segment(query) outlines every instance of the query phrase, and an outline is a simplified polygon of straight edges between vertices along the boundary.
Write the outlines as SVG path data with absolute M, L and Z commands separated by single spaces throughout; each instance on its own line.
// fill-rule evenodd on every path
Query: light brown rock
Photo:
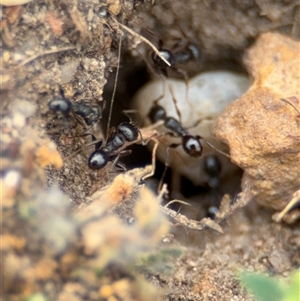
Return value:
M 245 55 L 244 60 L 247 70 L 254 79 L 253 85 L 249 89 L 239 100 L 228 106 L 218 120 L 214 130 L 217 137 L 229 145 L 232 161 L 244 169 L 244 180 L 248 179 L 253 197 L 261 204 L 281 211 L 289 201 L 295 191 L 299 189 L 300 181 L 300 116 L 295 108 L 299 108 L 300 91 L 299 84 L 299 63 L 300 47 L 299 43 L 287 37 L 273 33 L 265 33 L 258 38 L 256 42 Z M 283 98 L 292 103 L 295 107 L 281 100 Z

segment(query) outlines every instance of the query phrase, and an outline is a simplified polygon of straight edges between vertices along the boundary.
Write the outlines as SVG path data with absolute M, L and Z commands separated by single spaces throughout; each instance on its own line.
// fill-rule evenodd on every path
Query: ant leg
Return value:
M 141 138 L 141 142 L 144 147 L 145 144 L 146 146 L 149 141 L 150 139 L 151 141 L 151 138 L 146 140 L 145 141 L 140 130 L 138 128 L 137 130 Z
M 96 142 L 95 147 L 95 151 L 99 149 L 100 149 L 100 148 L 102 145 L 103 141 L 101 140 L 97 142 L 96 139 L 94 140 L 95 136 L 93 135 L 91 136 L 94 138 L 91 138 Z
M 68 125 L 68 128 L 73 128 L 74 126 L 74 121 L 72 120 L 67 120 L 67 119 L 71 118 L 68 116 L 64 116 L 64 118 L 65 120 L 58 120 L 54 118 L 53 117 L 51 121 L 47 121 L 46 127 L 48 128 L 47 133 L 51 135 L 61 135 L 61 132 L 56 132 L 57 129 L 53 128 L 54 132 L 50 131 L 50 129 L 49 129 L 51 125 L 56 126 L 67 127 Z
M 136 123 L 134 122 L 133 121 L 130 115 L 130 114 L 134 115 L 132 114 L 138 114 L 138 123 L 140 123 L 141 115 L 140 117 L 140 112 L 136 109 L 130 109 L 126 110 L 122 110 L 124 111 L 120 112 L 124 115 L 129 119 L 129 123 L 134 124 Z
M 148 178 L 153 176 L 155 172 L 156 158 L 156 154 L 159 143 L 159 141 L 157 139 L 153 138 L 152 137 L 152 142 L 153 140 L 154 144 L 152 152 L 152 168 L 151 172 L 150 172 L 142 177 L 141 180 L 143 182 Z
M 127 170 L 123 164 L 118 162 L 118 159 L 119 161 L 120 157 L 123 157 L 131 154 L 133 152 L 130 150 L 124 150 L 122 151 L 118 154 L 112 157 L 110 161 L 112 161 L 111 167 L 110 165 L 108 172 L 109 171 L 111 170 L 116 166 L 120 168 L 125 172 Z
M 114 165 L 119 168 L 120 168 L 121 172 L 126 172 L 127 170 L 124 164 L 123 164 L 119 162 L 118 162 Z
M 169 167 L 169 163 L 170 151 L 170 146 L 168 146 L 166 150 L 165 165 L 163 173 L 159 182 L 158 188 L 158 192 L 160 192 L 162 190 L 164 179 L 166 175 L 166 173 Z
M 77 115 L 72 111 L 70 114 L 75 121 L 79 123 L 78 124 L 84 128 L 86 126 L 84 122 L 81 117 Z
M 158 137 L 163 136 L 163 134 L 158 134 L 158 132 L 154 130 L 156 129 L 156 128 L 163 125 L 164 124 L 164 120 L 160 120 L 156 122 L 147 127 L 143 128 L 140 131 L 137 127 L 137 130 L 141 138 L 141 143 L 143 146 L 147 145 L 150 140 L 153 140 Z
M 96 147 L 99 146 L 99 148 L 102 144 L 102 139 L 99 140 L 95 140 L 90 143 L 86 145 L 85 145 L 74 152 L 70 155 L 65 158 L 65 160 L 67 160 L 73 157 L 77 154 L 81 152 L 83 149 L 93 145 L 97 145 L 96 146 L 95 150 L 99 149 Z M 92 135 L 92 139 L 96 139 L 94 135 L 93 134 L 89 134 Z
M 182 116 L 180 111 L 178 107 L 178 103 L 176 97 L 175 97 L 173 88 L 170 84 L 169 87 L 169 88 L 173 101 L 176 111 L 177 114 L 179 118 L 179 123 L 182 124 Z
M 148 57 L 144 57 L 144 56 L 141 51 L 136 48 L 134 49 L 139 55 L 139 56 L 143 58 L 144 62 L 145 62 L 147 67 L 151 74 L 152 72 L 155 75 L 160 75 L 162 74 L 157 74 L 157 73 L 154 68 L 149 61 L 149 58 Z
M 118 154 L 114 156 L 109 159 L 111 162 L 112 160 L 112 163 L 108 170 L 107 169 L 107 173 L 111 171 L 112 170 L 114 166 L 116 166 L 120 157 L 120 154 Z
M 64 98 L 66 98 L 65 95 L 63 87 L 60 85 L 59 85 L 58 89 L 59 87 L 59 93 L 61 94 L 62 98 L 66 99 Z
M 182 75 L 183 75 L 183 76 L 186 86 L 185 99 L 190 106 L 191 106 L 191 102 L 190 104 L 188 97 L 189 85 L 189 79 L 188 75 L 186 71 L 182 69 L 176 68 L 176 71 Z

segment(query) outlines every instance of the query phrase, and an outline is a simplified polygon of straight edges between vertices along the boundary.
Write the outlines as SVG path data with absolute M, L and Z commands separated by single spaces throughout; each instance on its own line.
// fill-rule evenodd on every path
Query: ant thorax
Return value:
M 177 148 L 170 148 L 169 163 L 171 167 L 197 185 L 201 185 L 206 179 L 200 175 L 205 173 L 202 162 L 204 156 L 211 154 L 215 154 L 219 159 L 222 165 L 221 178 L 232 171 L 226 168 L 230 159 L 212 150 L 205 142 L 206 141 L 218 149 L 227 152 L 226 146 L 216 139 L 212 133 L 212 128 L 215 122 L 218 117 L 228 104 L 237 99 L 246 91 L 250 84 L 250 80 L 246 76 L 224 71 L 214 71 L 201 74 L 189 80 L 188 85 L 183 80 L 171 79 L 157 79 L 150 82 L 140 89 L 135 96 L 135 106 L 140 113 L 147 126 L 152 123 L 150 119 L 169 117 L 167 126 L 162 126 L 157 130 L 161 133 L 166 133 L 160 139 L 160 146 L 157 153 L 159 159 L 164 163 L 166 159 L 166 151 L 168 146 L 176 144 L 180 144 Z M 183 136 L 191 135 L 195 139 L 184 141 Z M 185 147 L 191 147 L 191 153 L 189 154 Z M 177 121 L 180 126 L 176 126 Z M 175 125 L 175 129 L 171 128 Z

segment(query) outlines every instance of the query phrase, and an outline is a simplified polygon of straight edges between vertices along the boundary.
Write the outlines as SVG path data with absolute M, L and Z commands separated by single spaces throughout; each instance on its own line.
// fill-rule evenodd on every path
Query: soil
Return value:
M 146 174 L 145 169 L 124 173 L 91 170 L 86 163 L 95 146 L 86 146 L 94 139 L 105 139 L 109 115 L 110 101 L 118 65 L 120 70 L 110 125 L 117 125 L 122 118 L 120 111 L 130 107 L 130 97 L 153 73 L 148 69 L 150 48 L 118 24 L 124 24 L 156 45 L 162 40 L 163 46 L 169 49 L 191 42 L 201 51 L 201 59 L 181 66 L 188 76 L 207 70 L 224 69 L 247 73 L 242 57 L 260 34 L 271 30 L 299 40 L 299 3 L 295 1 L 216 1 L 130 1 L 45 1 L 39 0 L 16 6 L 1 6 L 1 77 L 1 130 L 2 158 L 1 171 L 2 207 L 1 252 L 2 292 L 3 300 L 136 300 L 222 300 L 255 300 L 239 282 L 238 271 L 243 270 L 265 273 L 286 279 L 300 264 L 299 221 L 293 220 L 294 224 L 276 223 L 271 219 L 274 209 L 260 207 L 247 193 L 247 178 L 243 183 L 244 194 L 240 195 L 245 208 L 234 207 L 234 199 L 241 188 L 235 186 L 240 174 L 223 183 L 222 195 L 229 192 L 232 196 L 229 210 L 221 211 L 214 224 L 197 224 L 202 231 L 192 230 L 166 218 L 159 210 L 158 199 L 144 187 L 141 174 Z M 98 106 L 102 112 L 100 120 L 91 127 L 72 115 L 66 116 L 49 112 L 48 103 L 51 99 L 64 97 L 74 102 Z M 206 187 L 193 187 L 189 182 L 181 192 L 186 196 L 181 198 L 193 204 L 193 210 L 185 212 L 191 220 L 206 216 L 214 192 Z M 141 151 L 142 155 L 134 157 L 128 166 L 144 166 L 152 160 L 147 152 Z M 146 262 L 136 269 L 136 263 L 142 256 L 153 253 L 158 263 Z M 169 249 L 172 254 L 159 261 L 164 251 Z M 171 70 L 169 76 L 183 76 L 176 70 Z M 185 193 L 191 186 L 192 194 Z

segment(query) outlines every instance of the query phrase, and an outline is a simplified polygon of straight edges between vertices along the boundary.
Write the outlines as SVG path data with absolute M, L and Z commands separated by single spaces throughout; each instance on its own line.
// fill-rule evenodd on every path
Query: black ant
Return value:
M 163 125 L 168 129 L 172 131 L 182 138 L 182 146 L 184 150 L 189 156 L 194 157 L 201 157 L 203 149 L 200 139 L 204 139 L 198 135 L 194 136 L 190 135 L 187 130 L 182 127 L 182 126 L 175 118 L 167 116 L 164 108 L 156 103 L 151 109 L 148 115 L 150 119 L 153 123 L 157 122 L 160 120 L 164 121 Z M 177 147 L 177 144 L 174 144 L 169 147 Z
M 203 161 L 203 168 L 209 178 L 208 181 L 208 186 L 213 189 L 213 192 L 216 193 L 218 188 L 220 185 L 220 175 L 222 168 L 221 162 L 220 161 L 217 156 L 213 155 L 208 155 L 210 156 L 205 157 Z M 216 215 L 217 214 L 219 209 L 218 208 L 215 204 L 211 205 L 207 208 L 207 216 L 211 218 L 211 219 L 215 219 Z M 215 199 L 213 203 L 217 203 Z
M 48 108 L 53 112 L 57 113 L 58 112 L 65 116 L 70 116 L 71 112 L 74 115 L 77 121 L 82 124 L 80 117 L 83 118 L 84 121 L 87 126 L 91 126 L 98 121 L 101 116 L 101 111 L 99 106 L 95 105 L 91 106 L 85 103 L 80 103 L 76 102 L 72 103 L 71 101 L 64 97 L 60 98 L 55 98 L 51 100 L 48 104 Z
M 209 177 L 208 186 L 216 190 L 218 188 L 220 184 L 220 180 L 219 178 L 222 168 L 221 162 L 220 161 L 217 156 L 213 155 L 208 155 L 203 162 L 203 168 L 206 173 Z
M 152 51 L 151 54 L 151 58 L 153 62 L 155 69 L 155 70 L 159 75 L 163 75 L 164 77 L 168 77 L 167 72 L 167 68 L 175 68 L 176 71 L 180 73 L 184 76 L 185 80 L 187 80 L 187 74 L 182 70 L 174 67 L 178 64 L 184 64 L 194 59 L 199 59 L 200 55 L 200 54 L 196 46 L 192 44 L 188 45 L 185 50 L 178 52 L 174 52 L 174 53 L 167 49 L 164 49 L 162 40 L 160 40 L 158 50 L 160 54 L 165 60 L 169 62 L 170 65 L 167 65 L 165 61 L 162 60 L 160 56 L 156 53 Z
M 122 164 L 117 163 L 118 158 L 121 156 L 130 154 L 132 151 L 124 149 L 133 144 L 139 144 L 145 145 L 151 140 L 155 143 L 154 146 L 152 156 L 152 171 L 145 177 L 144 175 L 143 179 L 147 178 L 153 175 L 155 170 L 155 160 L 156 150 L 158 146 L 158 140 L 155 138 L 159 136 L 155 129 L 155 128 L 163 124 L 161 121 L 160 121 L 155 124 L 145 128 L 138 129 L 133 123 L 129 122 L 123 122 L 118 125 L 116 129 L 112 132 L 107 140 L 106 144 L 102 147 L 102 141 L 96 143 L 95 151 L 90 155 L 88 161 L 88 165 L 91 169 L 96 170 L 102 169 L 106 166 L 108 162 L 112 161 L 119 167 L 125 171 L 125 169 Z
M 125 153 L 128 153 L 128 151 L 119 151 L 124 146 L 126 142 L 132 142 L 138 140 L 139 131 L 132 123 L 124 122 L 119 124 L 117 128 L 109 137 L 105 145 L 102 147 L 102 141 L 96 144 L 96 149 L 89 157 L 88 161 L 88 165 L 91 169 L 96 170 L 101 169 L 106 166 L 109 161 L 117 160 L 119 156 Z M 119 167 L 124 168 L 119 164 L 117 163 Z
M 172 117 L 168 117 L 165 110 L 162 106 L 157 103 L 163 96 L 163 95 L 154 101 L 154 105 L 151 108 L 148 116 L 152 123 L 158 122 L 159 121 L 163 121 L 163 125 L 168 129 L 169 129 L 182 138 L 181 144 L 184 150 L 189 156 L 194 157 L 200 157 L 202 154 L 203 148 L 201 143 L 201 139 L 211 148 L 229 158 L 229 155 L 216 148 L 202 137 L 198 135 L 194 136 L 190 135 L 188 131 L 184 128 L 179 121 Z M 175 107 L 177 114 L 181 121 L 181 114 L 177 106 L 176 102 L 177 102 L 171 85 L 169 87 Z M 192 127 L 196 126 L 204 119 L 199 119 Z M 169 146 L 173 148 L 178 146 L 178 144 L 173 144 Z M 170 132 L 169 135 L 173 135 Z

